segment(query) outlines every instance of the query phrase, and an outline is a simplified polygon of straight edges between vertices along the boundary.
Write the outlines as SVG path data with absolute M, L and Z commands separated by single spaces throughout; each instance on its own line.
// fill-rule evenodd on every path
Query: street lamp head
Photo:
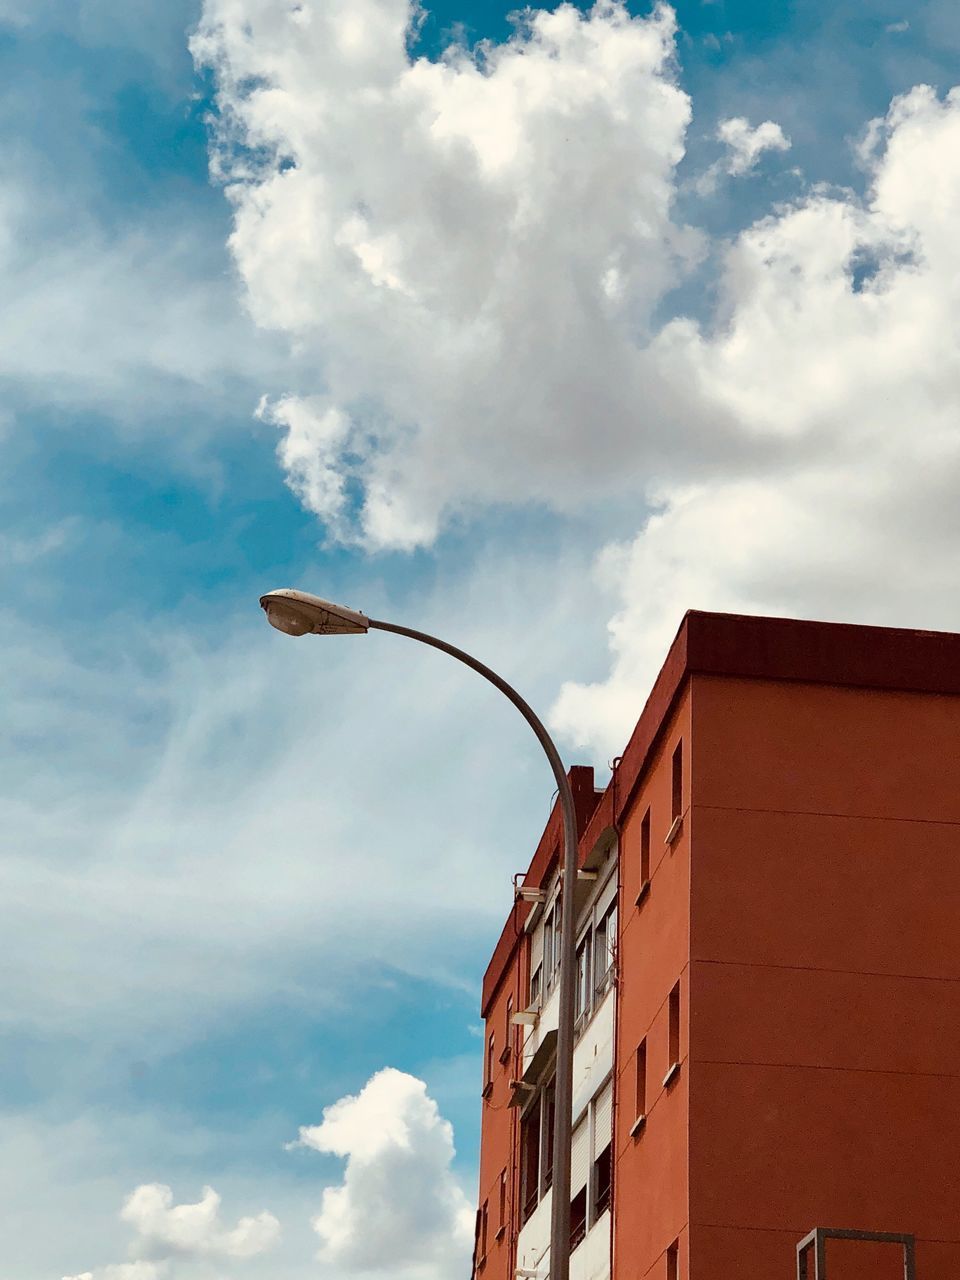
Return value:
M 365 615 L 340 605 L 332 603 L 310 594 L 292 589 L 280 589 L 268 593 L 260 598 L 260 603 L 271 625 L 286 634 L 297 636 L 308 634 L 330 635 L 335 634 L 363 634 L 369 630 L 369 621 Z

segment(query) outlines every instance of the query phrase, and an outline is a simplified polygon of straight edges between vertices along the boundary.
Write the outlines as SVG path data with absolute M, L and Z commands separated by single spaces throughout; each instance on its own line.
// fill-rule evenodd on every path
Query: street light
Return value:
M 283 589 L 267 593 L 259 599 L 271 625 L 288 635 L 365 634 L 369 629 L 391 632 L 426 644 L 454 657 L 487 679 L 515 705 L 533 730 L 550 763 L 558 789 L 563 821 L 563 891 L 562 896 L 554 1145 L 553 1195 L 551 1221 L 550 1280 L 569 1280 L 570 1228 L 570 1179 L 576 947 L 575 940 L 574 889 L 576 881 L 578 844 L 573 796 L 559 752 L 542 723 L 523 697 L 495 672 L 469 654 L 429 634 L 367 617 L 362 613 L 297 590 Z

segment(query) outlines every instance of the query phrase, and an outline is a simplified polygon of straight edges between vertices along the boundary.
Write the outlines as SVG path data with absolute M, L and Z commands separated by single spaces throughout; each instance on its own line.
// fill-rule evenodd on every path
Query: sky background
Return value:
M 507 4 L 444 0 L 418 15 L 394 0 L 0 0 L 0 449 L 0 674 L 4 695 L 1 831 L 0 1274 L 22 1280 L 447 1279 L 468 1266 L 480 1107 L 479 978 L 551 805 L 550 773 L 519 716 L 469 671 L 393 636 L 292 643 L 264 626 L 256 597 L 291 584 L 448 637 L 499 669 L 548 716 L 566 757 L 607 775 L 686 607 L 715 608 L 958 629 L 960 170 L 960 14 L 953 0 L 751 0 L 537 8 L 511 23 Z

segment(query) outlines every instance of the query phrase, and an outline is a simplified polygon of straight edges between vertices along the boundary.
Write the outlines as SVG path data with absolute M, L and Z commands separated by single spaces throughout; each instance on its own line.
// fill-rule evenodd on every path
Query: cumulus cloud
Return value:
M 135 1237 L 129 1249 L 136 1261 L 109 1265 L 95 1272 L 85 1272 L 62 1280 L 165 1280 L 173 1261 L 205 1261 L 249 1259 L 270 1249 L 279 1239 L 280 1228 L 277 1219 L 268 1212 L 241 1218 L 234 1227 L 225 1226 L 220 1217 L 221 1197 L 210 1187 L 205 1187 L 198 1202 L 175 1205 L 171 1188 L 161 1184 L 145 1184 L 136 1188 L 127 1199 L 120 1214 L 121 1220 L 134 1228 Z
M 752 170 L 765 151 L 787 151 L 792 144 L 778 123 L 768 120 L 755 127 L 751 127 L 749 121 L 741 116 L 721 120 L 717 129 L 717 137 L 728 149 L 728 157 L 725 164 L 726 170 L 731 176 L 740 176 Z
M 923 85 L 895 100 L 885 118 L 872 123 L 863 154 L 870 166 L 870 190 L 863 204 L 850 193 L 815 194 L 749 228 L 731 247 L 726 262 L 722 328 L 710 336 L 686 321 L 672 325 L 671 346 L 684 345 L 687 377 L 697 380 L 705 398 L 735 415 L 759 441 L 777 439 L 788 447 L 775 463 L 759 449 L 751 471 L 705 484 L 665 486 L 656 496 L 657 509 L 634 539 L 605 550 L 597 568 L 620 605 L 610 625 L 613 668 L 608 681 L 565 687 L 556 709 L 556 722 L 572 739 L 616 750 L 628 730 L 685 607 L 698 607 L 944 628 L 960 626 L 956 587 L 960 532 L 956 494 L 960 485 L 960 365 L 954 320 L 960 300 L 960 248 L 953 230 L 960 205 L 960 90 L 941 97 Z
M 345 1275 L 388 1273 L 392 1280 L 443 1280 L 466 1271 L 469 1260 L 474 1215 L 451 1170 L 454 1153 L 452 1127 L 441 1116 L 422 1081 L 389 1067 L 375 1074 L 356 1096 L 345 1097 L 325 1110 L 321 1124 L 300 1129 L 299 1144 L 346 1160 L 342 1184 L 324 1190 L 321 1207 L 313 1225 L 321 1240 L 320 1259 Z
M 120 1218 L 135 1228 L 139 1250 L 152 1255 L 185 1254 L 211 1258 L 249 1258 L 271 1247 L 279 1237 L 279 1223 L 271 1213 L 263 1212 L 253 1217 L 244 1217 L 232 1228 L 225 1227 L 220 1218 L 221 1197 L 209 1186 L 204 1188 L 199 1203 L 174 1205 L 171 1187 L 159 1184 L 147 1184 L 137 1188 L 126 1201 Z
M 647 18 L 632 18 L 617 0 L 600 0 L 586 16 L 570 5 L 525 13 L 510 41 L 471 52 L 454 46 L 440 62 L 410 58 L 405 42 L 416 7 L 404 0 L 285 4 L 267 0 L 208 0 L 192 46 L 196 60 L 217 73 L 219 115 L 213 164 L 235 209 L 231 246 L 254 319 L 314 353 L 321 372 L 315 396 L 268 399 L 260 410 L 282 430 L 281 460 L 294 490 L 338 535 L 378 547 L 411 547 L 431 542 L 444 518 L 480 503 L 531 500 L 568 508 L 621 482 L 626 491 L 639 453 L 662 455 L 697 434 L 697 413 L 641 356 L 655 307 L 700 252 L 700 239 L 673 219 L 674 169 L 682 156 L 691 103 L 675 82 L 673 12 L 662 4 Z
M 671 319 L 665 299 L 704 246 L 677 218 L 673 195 L 692 105 L 675 80 L 672 10 L 637 19 L 612 0 L 582 14 L 568 5 L 529 14 L 508 42 L 472 53 L 455 47 L 437 64 L 411 57 L 405 44 L 413 9 L 399 0 L 281 6 L 270 0 L 207 0 L 192 49 L 218 76 L 220 119 L 214 157 L 236 215 L 231 244 L 254 318 L 314 353 L 320 373 L 313 396 L 268 398 L 260 411 L 283 431 L 280 457 L 292 487 L 338 536 L 381 548 L 427 545 L 453 513 L 514 501 L 582 511 L 634 497 L 639 528 L 600 555 L 598 573 L 613 601 L 610 679 L 563 689 L 554 722 L 570 739 L 604 755 L 620 746 L 685 607 L 718 607 L 952 626 L 953 571 L 960 545 L 953 495 L 958 477 L 957 216 L 960 205 L 960 97 L 918 85 L 868 128 L 859 152 L 868 174 L 865 194 L 814 187 L 713 249 L 722 267 L 716 303 Z M 729 175 L 748 173 L 764 152 L 790 146 L 779 124 L 732 117 L 717 124 Z
M 722 177 L 742 177 L 752 172 L 763 154 L 768 151 L 788 151 L 792 144 L 778 123 L 768 120 L 753 128 L 745 117 L 732 117 L 719 121 L 715 135 L 716 139 L 725 145 L 725 154 L 700 174 L 693 183 L 693 188 L 702 198 L 714 194 Z

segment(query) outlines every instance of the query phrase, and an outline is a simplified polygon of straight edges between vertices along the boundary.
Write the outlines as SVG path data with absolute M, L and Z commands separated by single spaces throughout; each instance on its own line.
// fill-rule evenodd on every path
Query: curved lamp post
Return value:
M 549 761 L 557 785 L 563 820 L 563 881 L 567 891 L 562 893 L 558 1023 L 550 1262 L 550 1280 L 569 1280 L 570 1228 L 570 1174 L 576 949 L 573 887 L 576 881 L 578 840 L 572 791 L 557 748 L 539 718 L 519 693 L 491 669 L 467 653 L 431 635 L 391 623 L 371 619 L 361 613 L 294 589 L 281 589 L 263 595 L 259 600 L 272 626 L 289 635 L 365 634 L 370 629 L 391 632 L 426 644 L 452 656 L 482 675 L 514 704 L 532 728 Z

